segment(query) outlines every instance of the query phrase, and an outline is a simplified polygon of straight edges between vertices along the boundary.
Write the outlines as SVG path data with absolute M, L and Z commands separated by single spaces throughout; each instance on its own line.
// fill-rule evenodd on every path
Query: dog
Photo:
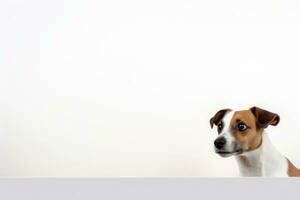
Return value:
M 300 170 L 296 168 L 293 164 L 273 146 L 265 130 L 269 126 L 275 126 L 279 123 L 280 119 L 279 115 L 268 111 L 258 107 L 253 107 L 247 110 L 236 111 L 229 109 L 223 109 L 217 112 L 210 120 L 210 125 L 212 129 L 214 125 L 217 127 L 218 135 L 214 142 L 215 152 L 223 157 L 235 156 L 238 164 L 241 176 L 264 176 L 287 177 L 300 176 Z

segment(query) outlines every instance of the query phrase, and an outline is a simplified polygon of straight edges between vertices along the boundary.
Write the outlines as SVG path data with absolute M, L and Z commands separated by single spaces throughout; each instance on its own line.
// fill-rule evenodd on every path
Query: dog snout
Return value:
M 218 149 L 222 149 L 226 143 L 226 139 L 223 137 L 219 137 L 221 138 L 217 138 L 214 142 L 215 147 Z

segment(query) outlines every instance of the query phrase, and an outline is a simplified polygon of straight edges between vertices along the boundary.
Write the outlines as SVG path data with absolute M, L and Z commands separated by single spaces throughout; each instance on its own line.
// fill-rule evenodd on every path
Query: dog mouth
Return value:
M 232 151 L 228 152 L 230 151 L 222 151 L 220 150 L 215 152 L 218 154 L 222 156 L 223 157 L 227 157 L 233 155 L 238 155 L 244 152 L 243 151 L 242 149 L 237 149 L 239 150 Z

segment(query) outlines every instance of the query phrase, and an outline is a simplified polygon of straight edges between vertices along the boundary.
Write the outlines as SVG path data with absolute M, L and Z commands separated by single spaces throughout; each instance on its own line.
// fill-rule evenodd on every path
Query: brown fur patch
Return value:
M 231 111 L 231 109 L 221 109 L 223 110 L 219 110 L 210 120 L 211 129 L 212 127 L 213 129 L 213 125 L 217 125 L 222 119 L 227 112 Z
M 232 118 L 230 123 L 231 125 L 231 130 L 236 140 L 237 140 L 244 144 L 245 148 L 246 151 L 250 151 L 256 149 L 261 146 L 262 142 L 262 138 L 263 130 L 262 128 L 257 127 L 255 115 L 254 117 L 253 113 L 249 110 L 241 110 L 243 111 L 239 111 L 235 112 Z M 244 131 L 240 131 L 236 128 L 238 123 L 239 123 L 242 122 L 248 127 L 248 129 Z
M 300 170 L 298 169 L 287 159 L 288 163 L 288 176 L 293 177 L 300 177 Z
M 279 115 L 275 113 L 268 111 L 255 106 L 249 109 L 253 114 L 256 118 L 258 127 L 262 128 L 266 128 L 270 125 L 276 126 L 279 123 L 280 119 Z

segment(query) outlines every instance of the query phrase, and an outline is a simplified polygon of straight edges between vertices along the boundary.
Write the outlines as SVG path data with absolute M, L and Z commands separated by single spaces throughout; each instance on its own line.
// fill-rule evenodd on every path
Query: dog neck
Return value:
M 243 153 L 242 155 L 236 156 L 240 171 L 242 176 L 287 176 L 288 163 L 285 157 L 279 153 L 275 147 L 272 144 L 266 132 L 263 133 L 262 143 L 260 147 L 252 151 Z

